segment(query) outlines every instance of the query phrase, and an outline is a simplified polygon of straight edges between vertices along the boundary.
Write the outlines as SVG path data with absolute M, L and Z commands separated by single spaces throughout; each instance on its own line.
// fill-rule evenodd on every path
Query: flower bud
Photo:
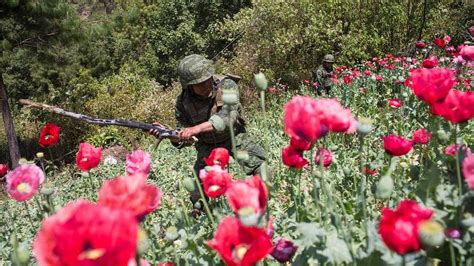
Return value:
M 428 247 L 437 247 L 443 244 L 445 238 L 444 231 L 443 227 L 437 222 L 435 221 L 430 220 L 422 222 L 419 226 L 419 230 L 418 233 L 419 239 L 423 246 Z
M 268 82 L 264 74 L 260 72 L 259 73 L 254 75 L 255 83 L 257 87 L 260 91 L 266 91 L 268 86 Z
M 51 183 L 46 183 L 43 185 L 42 186 L 40 190 L 40 193 L 44 195 L 49 195 L 53 194 L 55 189 L 53 184 Z
M 392 178 L 390 177 L 392 176 L 383 176 L 379 181 L 377 184 L 376 194 L 378 198 L 384 199 L 390 197 L 394 187 L 394 183 Z
M 28 162 L 28 160 L 24 158 L 20 158 L 18 162 L 20 164 L 27 164 Z
M 349 176 L 351 173 L 351 169 L 348 167 L 344 167 L 343 170 L 345 176 Z
M 461 221 L 461 225 L 466 228 L 473 227 L 474 227 L 474 217 L 471 217 L 464 219 Z
M 448 228 L 445 232 L 446 237 L 448 237 L 454 239 L 459 239 L 461 236 L 461 234 L 459 230 L 454 228 Z
M 30 257 L 29 253 L 27 249 L 24 245 L 20 245 L 17 250 L 16 252 L 16 256 L 17 262 L 19 265 L 27 265 L 29 261 Z
M 175 216 L 178 220 L 182 221 L 180 220 L 183 220 L 184 217 L 183 216 L 182 209 L 180 208 L 176 208 L 175 212 Z
M 171 227 L 168 227 L 165 234 L 166 238 L 170 241 L 172 241 L 176 240 L 179 236 L 177 228 L 173 226 L 169 226 Z
M 36 157 L 39 158 L 43 158 L 44 157 L 44 153 L 42 152 L 38 152 L 37 154 L 36 152 Z
M 196 209 L 201 209 L 202 207 L 202 205 L 200 201 L 196 201 L 198 202 L 194 203 L 193 207 Z
M 192 192 L 196 190 L 196 188 L 195 183 L 193 179 L 188 177 L 183 180 L 183 184 L 185 188 L 188 192 Z
M 271 256 L 277 260 L 278 262 L 283 263 L 290 261 L 295 254 L 297 250 L 298 247 L 293 244 L 293 242 L 282 238 L 279 238 L 273 249 L 271 253 Z
M 444 143 L 448 141 L 450 137 L 450 133 L 449 133 L 442 129 L 441 129 L 437 131 L 437 134 L 440 141 Z

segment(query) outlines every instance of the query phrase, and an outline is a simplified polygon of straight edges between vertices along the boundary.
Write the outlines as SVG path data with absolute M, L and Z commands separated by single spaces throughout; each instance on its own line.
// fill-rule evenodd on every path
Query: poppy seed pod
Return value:
M 383 199 L 390 197 L 394 187 L 394 183 L 392 178 L 389 176 L 383 176 L 379 181 L 377 184 L 377 188 L 376 193 L 377 197 Z
M 192 192 L 195 191 L 196 187 L 193 179 L 188 177 L 183 180 L 183 184 L 185 188 L 188 192 Z
M 223 103 L 227 105 L 233 105 L 238 104 L 239 98 L 238 100 L 238 95 L 235 91 L 229 90 L 223 90 L 222 99 Z
M 442 245 L 444 241 L 445 237 L 444 230 L 443 228 L 438 222 L 430 220 L 428 220 L 423 222 L 419 225 L 419 229 L 418 233 L 419 239 L 422 245 L 426 247 L 436 247 Z
M 257 87 L 260 91 L 266 91 L 266 90 L 268 86 L 268 82 L 264 74 L 260 72 L 259 73 L 254 75 L 255 83 Z
M 165 235 L 167 239 L 167 240 L 172 241 L 176 240 L 179 236 L 177 229 L 175 226 L 171 226 L 167 228 Z

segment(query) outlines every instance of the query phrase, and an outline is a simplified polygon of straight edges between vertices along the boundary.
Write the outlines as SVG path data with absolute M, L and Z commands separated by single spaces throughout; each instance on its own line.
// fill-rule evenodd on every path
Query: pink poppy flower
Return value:
M 468 152 L 466 157 L 464 159 L 462 165 L 462 169 L 463 175 L 467 183 L 470 190 L 474 190 L 474 155 L 470 152 Z
M 151 158 L 150 154 L 142 150 L 136 150 L 126 156 L 126 170 L 127 174 L 131 175 L 138 174 L 148 175 L 150 171 L 151 165 Z
M 7 191 L 10 197 L 18 201 L 25 201 L 29 199 L 34 196 L 37 192 L 39 187 L 44 181 L 45 177 L 43 172 L 38 166 L 31 164 L 24 164 L 17 167 L 13 170 L 7 174 L 6 178 L 7 186 Z
M 266 208 L 268 199 L 268 191 L 265 184 L 263 182 L 258 176 L 253 176 L 244 180 L 234 181 L 226 191 L 226 197 L 229 204 L 233 211 L 238 214 L 241 209 L 250 209 L 253 213 L 261 215 L 263 214 Z
M 127 210 L 134 214 L 137 219 L 140 220 L 146 215 L 157 209 L 160 203 L 162 194 L 160 190 L 156 185 L 148 184 L 146 182 L 146 176 L 142 174 L 136 174 L 132 176 L 118 176 L 113 179 L 105 181 L 99 191 L 99 194 L 97 202 L 98 204 L 107 206 L 111 208 Z

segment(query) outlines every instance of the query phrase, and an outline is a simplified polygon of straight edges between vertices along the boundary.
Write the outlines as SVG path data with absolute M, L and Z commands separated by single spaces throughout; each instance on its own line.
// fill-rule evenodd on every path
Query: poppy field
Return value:
M 261 97 L 260 106 L 247 113 L 248 131 L 267 152 L 267 160 L 260 175 L 246 176 L 236 160 L 246 160 L 245 151 L 238 151 L 234 160 L 224 148 L 217 148 L 204 160 L 208 166 L 196 176 L 192 168 L 195 152 L 192 148 L 177 150 L 167 141 L 155 148 L 151 141 L 121 158 L 106 153 L 104 149 L 85 142 L 78 144 L 75 163 L 58 171 L 51 162 L 53 154 L 38 152 L 35 158 L 23 159 L 15 170 L 0 164 L 0 176 L 5 176 L 6 195 L 1 202 L 0 265 L 340 265 L 474 265 L 474 156 L 471 151 L 474 138 L 474 95 L 472 91 L 474 45 L 451 46 L 450 37 L 417 42 L 414 56 L 387 55 L 372 58 L 353 66 L 336 66 L 332 79 L 333 84 L 329 97 L 317 96 L 315 82 L 307 78 L 294 88 L 266 79 L 264 73 L 255 76 L 255 94 Z M 50 121 L 39 132 L 38 144 L 46 148 L 61 144 L 61 125 Z M 203 200 L 193 207 L 188 194 L 198 187 Z M 203 210 L 196 214 L 193 209 Z

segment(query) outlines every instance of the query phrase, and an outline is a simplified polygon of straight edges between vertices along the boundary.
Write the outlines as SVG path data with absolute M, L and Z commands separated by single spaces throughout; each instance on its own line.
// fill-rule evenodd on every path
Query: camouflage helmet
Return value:
M 324 62 L 334 63 L 335 61 L 334 56 L 330 54 L 326 54 L 323 59 L 323 63 Z
M 187 56 L 181 60 L 178 66 L 178 74 L 183 88 L 188 87 L 186 86 L 197 84 L 205 81 L 212 77 L 214 73 L 214 69 L 211 61 L 206 59 L 203 55 L 192 54 Z

